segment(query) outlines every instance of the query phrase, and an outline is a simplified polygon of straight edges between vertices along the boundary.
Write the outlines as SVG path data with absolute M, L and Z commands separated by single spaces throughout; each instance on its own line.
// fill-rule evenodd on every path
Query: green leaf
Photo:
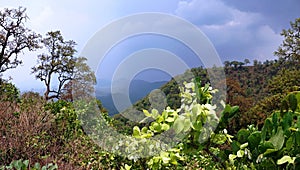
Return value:
M 266 155 L 279 151 L 276 149 L 267 149 L 264 153 L 265 157 Z
M 231 154 L 230 153 L 229 158 L 230 162 L 233 164 L 234 163 L 234 159 L 238 158 L 237 157 L 237 155 Z
M 273 127 L 275 130 L 276 131 L 277 131 L 278 125 L 278 113 L 273 113 L 272 117 L 272 121 Z
M 34 169 L 39 170 L 41 169 L 40 163 L 36 162 L 34 165 Z
M 297 91 L 295 95 L 297 100 L 298 105 L 298 109 L 300 109 L 300 91 Z
M 268 141 L 266 141 L 262 143 L 258 146 L 258 148 L 260 152 L 261 153 L 265 152 L 267 149 L 274 149 L 274 147 L 272 143 Z
M 245 155 L 245 151 L 243 150 L 239 150 L 237 153 L 237 157 L 241 157 L 240 158 L 244 156 Z
M 184 123 L 184 127 L 183 131 L 186 132 L 189 130 L 190 130 L 190 120 L 187 118 L 185 118 Z
M 125 170 L 130 170 L 132 166 L 130 166 L 126 164 L 125 165 Z
M 240 149 L 240 145 L 237 141 L 233 141 L 231 144 L 231 147 L 234 153 L 235 153 Z
M 290 112 L 286 112 L 283 116 L 282 122 L 282 126 L 285 133 L 289 133 L 290 132 L 289 129 L 292 125 L 293 117 L 292 113 Z
M 152 115 L 147 111 L 149 110 L 143 110 L 144 115 L 148 117 L 152 117 Z
M 248 138 L 249 148 L 252 150 L 254 150 L 259 144 L 261 140 L 261 133 L 260 131 L 256 131 L 256 132 L 251 133 L 249 137 Z
M 211 141 L 215 144 L 220 145 L 225 143 L 227 139 L 227 138 L 225 134 L 214 134 L 211 138 L 213 139 Z
M 298 105 L 296 96 L 294 94 L 290 94 L 288 97 L 289 105 L 292 111 L 295 112 L 297 108 L 297 104 Z
M 242 143 L 246 143 L 247 141 L 247 139 L 250 134 L 250 132 L 246 129 L 242 129 L 238 131 L 237 136 L 239 142 Z
M 295 159 L 296 158 L 290 158 L 292 157 L 286 155 L 281 158 L 282 159 L 277 160 L 277 165 L 281 165 L 286 163 L 293 164 Z
M 271 133 L 273 129 L 272 121 L 271 118 L 267 118 L 265 121 L 264 125 L 262 129 L 262 141 L 265 141 L 268 133 Z
M 176 133 L 179 134 L 184 128 L 184 124 L 185 118 L 182 116 L 178 116 L 178 117 L 175 121 L 173 125 L 173 127 Z
M 21 159 L 20 160 L 16 160 L 11 163 L 12 167 L 16 168 L 17 170 L 21 170 L 22 168 L 23 163 Z
M 298 146 L 300 146 L 300 132 L 298 131 L 296 132 L 295 133 L 295 139 Z
M 279 127 L 277 133 L 275 135 L 271 137 L 269 141 L 272 143 L 276 150 L 280 150 L 283 146 L 285 140 L 283 131 L 281 127 Z
M 49 166 L 51 167 L 48 167 L 48 170 L 54 170 L 58 169 L 58 168 L 57 164 L 53 165 L 53 164 Z
M 286 148 L 287 150 L 291 150 L 293 146 L 293 140 L 294 136 L 290 136 L 287 141 L 286 144 Z
M 231 108 L 229 118 L 233 117 L 238 111 L 239 110 L 239 106 L 234 106 L 232 107 Z
M 169 130 L 170 126 L 167 124 L 163 123 L 162 125 L 161 123 L 161 129 L 162 131 L 166 131 Z
M 140 130 L 138 126 L 134 126 L 133 131 L 133 137 L 140 137 Z
M 160 123 L 154 122 L 153 122 L 149 128 L 155 132 L 161 132 L 162 128 Z
M 154 119 L 157 119 L 160 115 L 157 109 L 152 109 L 152 111 L 151 112 Z
M 165 121 L 170 123 L 174 122 L 174 118 L 172 117 L 167 117 L 165 120 Z
M 240 149 L 244 149 L 248 146 L 248 142 L 245 143 L 241 145 L 240 144 Z

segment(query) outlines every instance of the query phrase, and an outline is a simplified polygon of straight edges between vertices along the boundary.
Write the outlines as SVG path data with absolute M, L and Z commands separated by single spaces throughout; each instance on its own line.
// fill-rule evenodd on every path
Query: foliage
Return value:
M 245 129 L 240 130 L 237 135 L 237 140 L 232 143 L 233 154 L 229 155 L 230 163 L 237 169 L 245 169 L 249 168 L 254 169 L 300 169 L 300 158 L 299 154 L 300 150 L 300 135 L 299 131 L 300 127 L 299 121 L 300 117 L 300 92 L 292 92 L 283 99 L 281 109 L 280 111 L 276 111 L 266 119 L 262 130 L 259 130 L 252 125 Z
M 141 129 L 136 126 L 133 129 L 133 137 L 140 139 L 153 137 L 155 135 L 170 131 L 176 134 L 174 136 L 183 136 L 179 143 L 173 147 L 166 150 L 162 150 L 159 154 L 151 158 L 147 163 L 151 169 L 156 169 L 181 167 L 183 168 L 188 160 L 195 156 L 199 156 L 206 152 L 206 157 L 202 157 L 202 163 L 213 168 L 222 168 L 223 162 L 219 160 L 218 156 L 223 154 L 220 150 L 216 150 L 215 146 L 223 144 L 227 141 L 230 141 L 231 136 L 227 134 L 226 130 L 223 130 L 224 126 L 234 115 L 237 111 L 237 107 L 231 107 L 227 105 L 222 113 L 220 120 L 217 116 L 215 110 L 215 106 L 211 105 L 212 94 L 217 92 L 207 85 L 201 88 L 201 84 L 197 81 L 189 83 L 184 83 L 186 88 L 181 88 L 182 105 L 179 109 L 174 110 L 169 107 L 164 110 L 161 114 L 154 108 L 150 114 L 147 110 L 143 110 L 146 117 L 143 122 L 147 121 L 150 119 L 154 120 L 148 127 L 144 127 Z M 168 139 L 168 137 L 164 135 L 163 140 L 169 142 L 175 139 L 174 137 Z M 216 155 L 212 152 L 216 151 Z M 214 132 L 215 129 L 217 133 Z M 212 157 L 215 159 L 210 159 Z
M 0 78 L 0 103 L 1 101 L 18 102 L 19 100 L 20 93 L 19 91 L 15 85 Z
M 41 167 L 40 163 L 35 163 L 33 167 L 30 167 L 29 162 L 29 160 L 24 160 L 24 162 L 21 158 L 20 160 L 15 160 L 10 163 L 9 166 L 4 166 L 0 167 L 0 170 L 10 169 L 21 170 L 29 170 L 27 169 L 36 170 L 54 170 L 58 169 L 58 166 L 56 164 L 50 163 Z
M 20 7 L 16 9 L 10 9 L 6 8 L 0 11 L 0 73 L 2 73 L 9 69 L 15 68 L 23 62 L 17 56 L 26 49 L 31 51 L 39 47 L 38 42 L 39 35 L 38 35 L 25 27 L 25 23 L 29 17 L 26 14 L 26 8 Z
M 300 41 L 300 18 L 298 18 L 294 20 L 296 21 L 290 23 L 291 28 L 287 29 L 283 29 L 281 35 L 284 36 L 284 40 L 282 44 L 280 45 L 278 49 L 275 53 L 275 55 L 284 59 L 286 63 L 287 63 L 291 66 L 289 67 L 295 67 L 299 69 L 300 61 L 300 45 L 299 47 Z

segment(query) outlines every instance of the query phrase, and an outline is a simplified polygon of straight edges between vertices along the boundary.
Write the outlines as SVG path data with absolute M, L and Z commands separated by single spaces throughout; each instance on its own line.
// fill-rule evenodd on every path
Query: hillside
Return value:
M 227 61 L 223 63 L 232 63 L 222 68 L 216 68 L 216 73 L 217 72 L 223 69 L 225 73 L 226 79 L 220 81 L 226 81 L 227 89 L 226 103 L 239 106 L 240 117 L 233 120 L 229 126 L 233 124 L 237 129 L 241 128 L 250 123 L 263 124 L 264 119 L 255 122 L 255 119 L 251 120 L 252 115 L 248 116 L 254 111 L 250 109 L 263 102 L 268 102 L 269 98 L 276 94 L 273 93 L 274 89 L 272 89 L 272 79 L 276 78 L 283 71 L 291 69 L 299 69 L 299 65 L 288 62 L 281 58 L 282 59 L 260 62 L 254 60 L 254 64 L 250 66 L 245 65 L 246 63 L 235 61 Z M 176 81 L 173 79 L 165 84 L 160 89 L 165 94 L 167 101 L 167 105 L 174 109 L 179 108 L 181 104 L 180 90 L 179 90 L 177 82 L 182 83 L 184 78 L 186 81 L 186 74 L 176 76 Z M 194 68 L 190 70 L 195 77 L 200 77 L 202 85 L 209 83 L 209 78 L 207 74 L 207 70 L 202 67 Z M 136 102 L 133 107 L 134 108 L 141 111 L 145 109 L 151 110 L 149 100 L 149 96 L 147 96 Z M 114 118 L 128 124 L 137 125 L 118 114 L 115 114 Z M 272 106 L 270 111 L 279 107 L 279 99 L 278 97 L 272 102 L 267 104 Z M 299 80 L 296 79 L 296 82 L 292 82 L 289 86 L 295 86 L 300 84 Z M 233 129 L 229 128 L 229 130 L 236 131 Z M 235 64 L 234 63 L 239 63 L 239 65 Z M 266 117 L 265 114 L 262 118 Z M 287 89 L 290 87 L 284 87 Z

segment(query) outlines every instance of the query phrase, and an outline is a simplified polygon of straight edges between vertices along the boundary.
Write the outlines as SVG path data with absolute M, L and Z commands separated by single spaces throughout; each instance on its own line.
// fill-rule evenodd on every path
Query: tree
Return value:
M 227 68 L 231 66 L 231 65 L 230 61 L 224 61 L 224 65 L 226 69 Z
M 245 59 L 244 62 L 245 65 L 250 64 L 250 63 L 249 59 Z
M 78 57 L 77 59 L 76 57 L 76 62 L 72 79 L 67 83 L 64 86 L 62 95 L 62 99 L 70 101 L 73 101 L 74 98 L 78 99 L 79 97 L 82 98 L 89 97 L 93 96 L 94 92 L 94 86 L 96 83 L 96 78 L 93 71 L 92 72 L 90 68 L 86 63 L 87 59 L 84 57 Z
M 239 63 L 238 61 L 231 61 L 231 63 L 230 64 L 234 66 L 235 69 L 238 67 Z
M 285 61 L 295 66 L 299 66 L 300 64 L 300 18 L 297 18 L 295 21 L 290 23 L 291 26 L 292 27 L 287 30 L 283 29 L 281 35 L 284 36 L 284 40 L 282 44 L 280 45 L 278 49 L 274 54 L 280 58 L 286 59 L 285 60 Z
M 0 73 L 2 73 L 9 69 L 15 68 L 19 65 L 22 64 L 22 60 L 19 59 L 18 56 L 23 50 L 27 49 L 31 51 L 39 47 L 39 42 L 38 40 L 40 36 L 28 29 L 24 25 L 28 18 L 26 14 L 26 9 L 21 7 L 17 9 L 10 9 L 6 8 L 0 12 Z
M 74 47 L 77 44 L 73 40 L 65 41 L 61 35 L 60 31 L 56 31 L 52 32 L 48 32 L 46 35 L 46 38 L 42 39 L 43 46 L 48 50 L 48 54 L 44 54 L 38 55 L 38 65 L 32 68 L 33 72 L 38 80 L 39 78 L 45 84 L 46 88 L 44 95 L 45 99 L 48 100 L 56 98 L 58 99 L 61 97 L 61 93 L 65 84 L 72 79 L 74 73 L 74 69 L 76 61 L 74 55 L 76 51 Z M 52 88 L 52 83 L 57 83 L 57 88 Z M 52 82 L 56 79 L 57 82 Z

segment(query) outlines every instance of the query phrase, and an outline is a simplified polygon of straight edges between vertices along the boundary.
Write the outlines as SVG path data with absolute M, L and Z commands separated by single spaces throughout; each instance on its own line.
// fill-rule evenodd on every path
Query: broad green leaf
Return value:
M 300 109 L 300 91 L 297 91 L 295 95 L 297 100 L 298 105 L 298 109 Z
M 23 161 L 24 167 L 26 167 L 27 168 L 29 164 L 29 160 L 25 160 Z
M 248 135 L 249 137 L 250 133 L 249 131 L 245 129 L 242 129 L 238 131 L 237 136 L 239 142 L 242 143 L 246 143 L 247 141 Z
M 274 149 L 274 148 L 273 144 L 269 141 L 266 141 L 262 143 L 258 146 L 258 148 L 260 152 L 260 153 L 264 153 L 267 149 Z
M 232 107 L 231 108 L 229 118 L 233 117 L 235 114 L 235 112 L 236 114 L 239 109 L 239 106 L 234 106 Z
M 190 130 L 190 119 L 186 118 L 185 117 L 184 123 L 184 127 L 183 131 L 186 132 L 189 130 Z
M 293 135 L 289 137 L 286 143 L 286 148 L 287 150 L 291 150 L 293 146 L 293 140 L 294 136 Z
M 48 169 L 49 170 L 54 170 L 58 169 L 58 167 L 56 163 L 55 165 L 51 165 Z
M 172 117 L 167 117 L 165 120 L 165 121 L 170 123 L 174 122 L 174 118 Z
M 273 128 L 272 122 L 271 118 L 267 118 L 265 121 L 264 125 L 262 129 L 262 141 L 265 141 L 266 139 L 267 134 L 272 132 Z
M 194 116 L 197 116 L 201 113 L 202 109 L 200 104 L 195 104 L 192 109 L 192 113 L 190 113 Z
M 143 127 L 141 130 L 142 133 L 147 133 L 148 129 L 147 127 Z
M 234 163 L 234 159 L 238 158 L 237 157 L 237 155 L 231 154 L 230 153 L 229 158 L 230 162 L 233 164 Z
M 254 150 L 259 144 L 261 140 L 261 133 L 260 131 L 256 131 L 252 133 L 251 133 L 249 137 L 248 138 L 249 148 L 252 150 Z
M 140 130 L 138 126 L 134 126 L 133 131 L 133 136 L 136 137 L 140 137 Z
M 164 123 L 162 124 L 161 125 L 161 129 L 162 131 L 166 131 L 169 130 L 170 126 L 168 124 Z
M 279 151 L 276 149 L 267 149 L 264 153 L 265 157 L 266 155 Z
M 160 115 L 157 109 L 152 109 L 151 113 L 153 118 L 156 119 L 160 116 Z
M 179 134 L 184 128 L 184 122 L 185 118 L 183 116 L 179 116 L 175 121 L 173 125 L 173 127 L 176 133 Z
M 130 166 L 126 164 L 125 165 L 125 170 L 130 170 L 132 166 Z
M 159 123 L 163 122 L 164 121 L 164 117 L 163 116 L 159 116 L 156 121 Z
M 154 122 L 153 122 L 149 128 L 155 132 L 161 132 L 162 128 L 160 123 Z
M 36 162 L 34 165 L 34 168 L 38 170 L 42 169 L 41 168 L 40 163 Z
M 295 139 L 298 146 L 300 146 L 300 132 L 298 131 L 296 132 L 295 133 Z
M 290 94 L 288 97 L 289 103 L 289 105 L 292 111 L 295 112 L 297 108 L 297 104 L 298 105 L 296 96 L 294 94 Z
M 164 110 L 162 113 L 162 116 L 165 121 L 168 117 L 168 115 L 167 111 Z
M 241 157 L 240 158 L 244 156 L 245 154 L 244 150 L 239 150 L 237 153 L 237 157 Z
M 287 112 L 283 115 L 282 126 L 285 133 L 289 133 L 289 128 L 291 127 L 293 119 L 293 116 L 291 112 Z
M 281 165 L 286 163 L 293 164 L 295 159 L 295 158 L 296 157 L 292 158 L 289 156 L 286 155 L 281 158 L 282 159 L 277 160 L 277 165 Z
M 235 153 L 240 149 L 240 145 L 237 141 L 233 141 L 231 144 L 231 147 L 234 153 Z
M 144 115 L 148 117 L 152 117 L 152 115 L 147 111 L 149 110 L 143 110 Z
M 248 146 L 248 142 L 245 143 L 241 145 L 240 144 L 240 149 L 244 149 Z
M 300 129 L 300 116 L 297 116 L 297 128 Z
M 278 125 L 278 113 L 276 112 L 277 113 L 273 113 L 272 117 L 272 121 L 273 127 L 275 130 L 276 131 L 277 131 Z
M 280 150 L 283 146 L 285 140 L 283 131 L 281 127 L 280 127 L 275 135 L 271 137 L 269 141 L 272 143 L 276 150 Z
M 192 128 L 197 131 L 201 131 L 203 124 L 200 120 L 198 120 L 193 123 L 191 125 Z

